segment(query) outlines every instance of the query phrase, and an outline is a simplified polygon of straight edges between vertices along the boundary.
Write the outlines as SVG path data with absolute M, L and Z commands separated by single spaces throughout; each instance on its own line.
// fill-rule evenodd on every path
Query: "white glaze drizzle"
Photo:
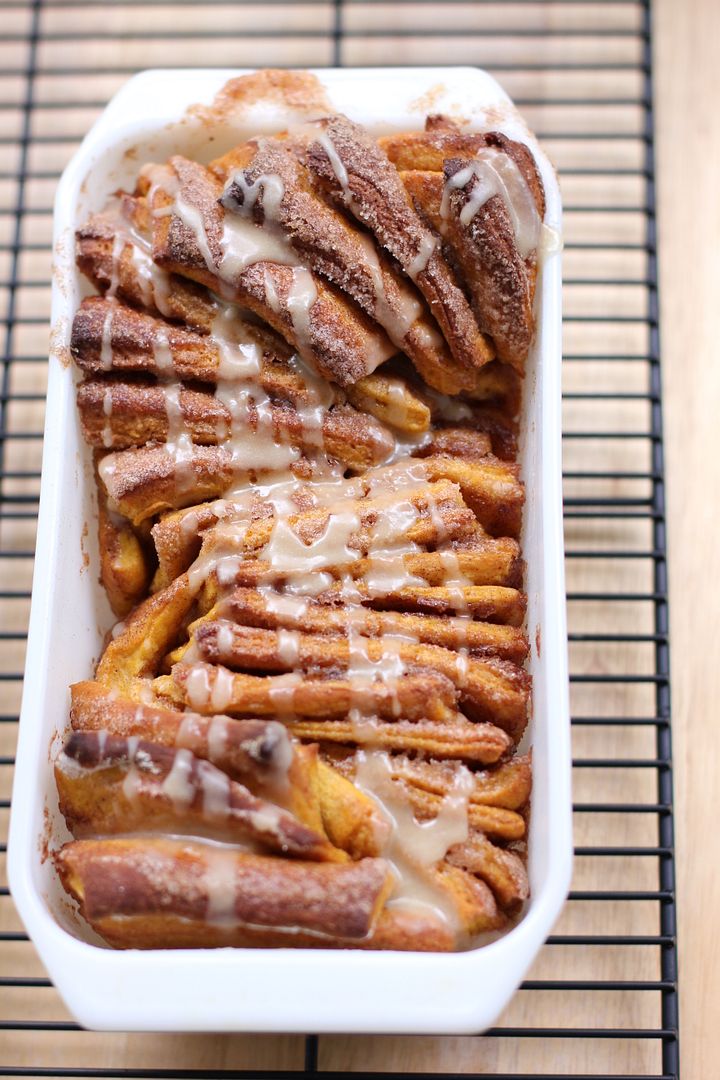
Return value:
M 129 767 L 123 781 L 122 788 L 124 797 L 131 803 L 137 799 L 142 782 L 141 774 L 136 764 L 135 760 L 138 747 L 140 740 L 139 736 L 130 736 L 126 742 L 126 755 L 129 763 Z
M 366 267 L 372 283 L 374 298 L 374 317 L 384 327 L 393 343 L 401 348 L 412 324 L 422 316 L 422 307 L 418 299 L 407 289 L 395 287 L 395 296 L 393 300 L 388 299 L 382 268 L 377 249 L 371 238 L 362 234 L 357 235 L 363 249 Z
M 189 750 L 180 747 L 175 752 L 172 766 L 162 785 L 162 791 L 171 801 L 176 811 L 181 814 L 185 813 L 195 799 L 196 786 L 191 777 L 193 766 L 193 756 Z
M 312 334 L 312 327 L 310 313 L 318 295 L 316 286 L 312 274 L 306 267 L 293 267 L 291 284 L 286 301 L 292 324 L 298 349 L 302 355 L 309 355 L 309 350 Z
M 181 402 L 181 387 L 179 383 L 171 383 L 164 386 L 164 392 L 167 421 L 167 431 L 165 451 L 173 460 L 175 466 L 174 477 L 176 491 L 182 492 L 189 488 L 194 479 L 193 456 L 193 445 L 191 435 L 186 430 Z
M 155 335 L 153 341 L 153 355 L 154 363 L 158 372 L 162 376 L 168 376 L 173 374 L 174 370 L 174 365 L 168 332 L 160 326 Z
M 230 779 L 224 772 L 204 761 L 198 761 L 197 766 L 197 775 L 202 796 L 202 817 L 223 821 L 230 817 L 231 807 Z
M 234 677 L 233 673 L 223 666 L 216 666 L 213 670 L 213 682 L 209 700 L 209 704 L 215 713 L 222 713 L 227 709 L 233 699 L 234 681 Z
M 209 726 L 207 739 L 208 745 L 208 756 L 210 761 L 215 762 L 221 761 L 225 754 L 227 748 L 229 735 L 228 724 L 228 718 L 222 715 L 217 715 L 212 718 Z
M 226 182 L 223 199 L 224 205 L 228 208 L 228 195 L 233 194 L 232 189 L 239 188 L 243 194 L 243 201 L 239 202 L 234 198 L 232 202 L 232 210 L 239 215 L 250 217 L 261 195 L 264 221 L 270 223 L 277 223 L 278 214 L 285 192 L 283 180 L 278 174 L 272 173 L 262 174 L 253 181 L 247 180 L 243 169 L 236 169 L 230 173 Z
M 393 906 L 409 906 L 430 909 L 455 928 L 457 924 L 457 913 L 454 903 L 432 879 L 428 871 L 445 857 L 451 847 L 466 840 L 468 835 L 468 804 L 473 785 L 473 775 L 463 765 L 456 770 L 452 789 L 443 799 L 436 816 L 427 822 L 418 822 L 411 807 L 400 786 L 392 778 L 392 767 L 389 755 L 385 751 L 359 750 L 356 754 L 355 784 L 375 801 L 383 817 L 390 823 L 391 831 L 381 854 L 391 862 L 397 880 L 396 891 L 390 902 Z
M 208 669 L 205 665 L 193 665 L 188 672 L 185 685 L 186 696 L 192 708 L 201 710 L 207 707 L 211 694 L 211 690 Z
M 113 363 L 112 336 L 112 326 L 114 314 L 114 308 L 110 306 L 105 315 L 101 335 L 100 364 L 103 371 L 108 372 L 112 369 Z
M 254 380 L 260 375 L 262 368 L 262 348 L 250 335 L 245 323 L 239 318 L 237 309 L 234 305 L 218 303 L 218 312 L 212 321 L 210 334 L 220 353 L 220 361 L 218 367 L 218 377 L 222 380 Z
M 111 254 L 111 275 L 109 285 L 106 294 L 109 297 L 115 297 L 119 284 L 120 264 L 125 245 L 125 239 L 121 232 L 115 232 L 113 240 L 113 244 Z
M 278 228 L 281 204 L 285 193 L 282 178 L 276 173 L 262 174 L 253 181 L 247 180 L 244 170 L 238 168 L 229 175 L 224 192 L 224 205 L 245 218 L 250 219 L 261 195 L 265 232 L 269 231 L 280 244 L 288 245 Z M 365 266 L 371 280 L 374 296 L 374 313 L 377 320 L 387 331 L 393 342 L 400 347 L 411 325 L 422 313 L 421 303 L 406 290 L 398 290 L 393 303 L 388 300 L 377 249 L 370 237 L 358 232 L 356 237 L 362 246 Z M 301 349 L 308 339 L 308 321 L 307 312 L 316 299 L 317 293 L 312 276 L 300 266 L 293 272 L 293 282 L 288 298 L 288 306 Z M 351 200 L 347 172 L 329 135 L 323 131 L 318 138 L 326 153 L 336 176 L 342 188 L 346 204 L 350 205 Z M 270 275 L 266 275 L 266 289 L 271 307 L 277 311 L 279 306 L 277 294 Z M 226 197 L 235 194 L 234 189 L 239 189 L 243 195 L 243 202 Z M 283 258 L 274 261 L 287 262 L 289 257 L 286 249 Z M 269 290 L 267 284 L 269 277 L 271 284 Z
M 511 156 L 494 147 L 486 147 L 479 150 L 471 163 L 460 170 L 445 182 L 441 204 L 441 216 L 446 220 L 450 212 L 450 200 L 453 192 L 465 187 L 474 177 L 475 182 L 459 215 L 461 224 L 467 226 L 485 203 L 493 197 L 499 196 L 505 205 L 511 220 L 518 253 L 524 260 L 539 246 L 541 221 L 533 196 L 522 173 Z
M 425 271 L 438 245 L 438 238 L 428 231 L 422 234 L 418 244 L 418 251 L 407 267 L 407 271 L 412 280 L 416 280 L 419 275 Z
M 112 388 L 108 386 L 103 393 L 103 413 L 105 420 L 102 435 L 102 443 L 105 448 L 110 448 L 113 444 L 113 434 L 111 418 L 113 409 Z
M 289 522 L 281 518 L 275 524 L 270 539 L 260 554 L 260 558 L 269 562 L 273 569 L 282 573 L 296 571 L 306 572 L 357 560 L 361 552 L 348 547 L 348 542 L 360 526 L 359 518 L 353 510 L 330 514 L 324 533 L 310 544 L 306 544 L 295 531 Z
M 348 208 L 353 208 L 353 196 L 350 188 L 347 170 L 327 130 L 318 127 L 313 133 L 325 152 L 334 174 L 341 188 L 343 201 Z
M 244 270 L 255 264 L 264 262 L 292 266 L 297 265 L 297 257 L 288 243 L 269 230 L 237 215 L 226 212 L 223 221 L 223 229 L 220 245 L 223 254 L 217 264 L 210 255 L 209 267 L 228 283 L 234 282 Z
M 297 689 L 303 680 L 300 672 L 293 672 L 275 677 L 272 687 L 269 691 L 269 696 L 278 716 L 288 718 L 295 715 L 295 697 Z
M 206 863 L 203 878 L 203 885 L 207 895 L 206 922 L 211 925 L 225 926 L 232 925 L 237 921 L 235 909 L 236 893 L 235 875 L 236 871 L 236 856 L 234 852 L 209 850 L 205 856 Z
M 278 657 L 282 664 L 294 668 L 298 663 L 300 652 L 300 633 L 295 630 L 280 628 L 277 631 L 277 651 Z

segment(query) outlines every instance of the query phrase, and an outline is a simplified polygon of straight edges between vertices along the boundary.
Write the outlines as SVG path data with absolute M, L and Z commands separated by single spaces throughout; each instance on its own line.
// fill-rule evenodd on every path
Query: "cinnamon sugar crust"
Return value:
M 364 224 L 414 281 L 425 297 L 436 320 L 442 329 L 454 358 L 460 366 L 479 367 L 493 358 L 491 347 L 480 332 L 466 299 L 439 250 L 436 236 L 428 230 L 416 213 L 394 167 L 378 145 L 361 126 L 342 116 L 333 116 L 311 125 L 320 129 L 321 138 L 314 138 L 310 132 L 303 140 L 303 159 L 326 190 L 330 191 L 339 203 L 345 206 Z
M 276 262 L 276 245 L 272 246 L 255 261 L 235 269 L 232 259 L 224 264 L 224 223 L 227 213 L 221 204 L 222 186 L 210 172 L 199 164 L 174 156 L 167 167 L 150 169 L 146 175 L 154 213 L 153 240 L 153 259 L 161 267 L 204 284 L 227 299 L 243 305 L 281 334 L 291 345 L 307 355 L 322 374 L 343 386 L 356 382 L 396 351 L 383 332 L 336 290 L 323 282 L 307 268 L 302 268 L 303 289 L 310 292 L 306 315 L 307 325 L 300 330 L 293 316 L 293 299 L 298 273 L 289 254 L 280 252 L 286 262 Z M 159 213 L 173 206 L 172 199 L 163 184 L 173 193 L 177 189 L 193 220 L 197 217 L 201 223 L 198 233 L 175 214 Z
M 383 137 L 379 142 L 401 174 L 405 187 L 418 210 L 443 238 L 449 258 L 460 274 L 481 327 L 492 339 L 500 359 L 523 371 L 534 331 L 533 304 L 537 273 L 537 255 L 533 250 L 524 258 L 518 251 L 509 209 L 501 196 L 492 194 L 481 203 L 466 223 L 463 213 L 481 181 L 477 174 L 470 176 L 466 184 L 455 190 L 448 189 L 448 181 L 467 170 L 480 152 L 489 148 L 503 153 L 514 162 L 533 200 L 540 221 L 545 215 L 545 199 L 543 185 L 532 155 L 526 146 L 497 132 L 471 133 L 462 130 L 447 117 L 428 118 L 425 132 Z
M 293 248 L 309 267 L 350 297 L 365 313 L 383 328 L 394 345 L 408 355 L 422 373 L 453 366 L 448 349 L 419 293 L 396 269 L 382 251 L 378 252 L 368 236 L 350 223 L 348 218 L 316 193 L 309 172 L 283 141 L 263 138 L 239 148 L 209 166 L 225 184 L 222 202 L 226 209 L 248 215 L 258 223 L 281 229 Z M 264 193 L 267 176 L 280 177 L 283 191 L 281 199 L 266 202 Z
M 208 125 L 235 119 L 245 120 L 249 110 L 258 103 L 265 105 L 271 103 L 299 113 L 330 110 L 331 106 L 326 91 L 317 76 L 307 71 L 290 71 L 282 69 L 265 69 L 228 80 L 217 94 L 211 106 L 194 106 L 189 113 Z
M 86 841 L 71 842 L 54 857 L 61 878 L 80 903 L 82 912 L 92 925 L 110 917 L 167 914 L 202 921 L 207 915 L 213 899 L 206 880 L 214 859 L 226 861 L 230 875 L 228 909 L 219 920 L 225 923 L 284 929 L 289 926 L 312 932 L 354 939 L 368 936 L 380 908 L 392 885 L 386 862 L 370 859 L 344 864 L 298 862 L 240 852 L 217 855 L 203 845 L 161 839 Z
M 60 882 L 93 929 L 115 948 L 288 947 L 448 950 L 472 947 L 480 935 L 513 926 L 528 895 L 526 848 L 532 765 L 517 749 L 532 711 L 520 536 L 525 493 L 516 459 L 524 361 L 530 343 L 537 256 L 531 240 L 545 211 L 542 187 L 530 151 L 496 133 L 468 133 L 447 117 L 429 116 L 425 131 L 375 139 L 358 124 L 333 112 L 318 80 L 307 73 L 270 71 L 230 81 L 211 106 L 195 109 L 185 122 L 217 133 L 220 156 L 206 165 L 182 156 L 142 167 L 134 192 L 119 192 L 76 233 L 77 265 L 100 294 L 81 301 L 72 328 L 71 353 L 83 377 L 76 392 L 80 421 L 97 468 L 102 581 L 121 622 L 108 640 L 94 676 L 72 687 L 71 732 L 55 764 L 61 811 L 74 838 L 53 855 Z M 300 122 L 270 136 L 251 128 L 258 105 L 290 109 Z
M 85 439 L 88 445 L 108 449 L 126 449 L 154 442 L 166 443 L 170 428 L 164 387 L 151 383 L 98 380 L 84 382 L 78 387 L 77 402 Z M 338 404 L 329 409 L 322 423 L 322 439 L 328 453 L 356 472 L 384 462 L 392 449 L 392 442 L 386 431 L 351 406 Z M 179 391 L 178 404 L 183 423 L 195 445 L 220 445 L 229 439 L 233 421 L 231 409 L 207 390 L 185 387 Z M 267 421 L 277 441 L 284 441 L 306 450 L 315 444 L 307 442 L 301 413 L 289 402 L 277 400 L 270 405 Z M 258 409 L 251 404 L 248 408 L 248 427 L 255 430 L 259 422 Z M 272 386 L 272 379 L 267 379 L 266 389 Z M 106 408 L 110 410 L 110 420 L 106 414 Z

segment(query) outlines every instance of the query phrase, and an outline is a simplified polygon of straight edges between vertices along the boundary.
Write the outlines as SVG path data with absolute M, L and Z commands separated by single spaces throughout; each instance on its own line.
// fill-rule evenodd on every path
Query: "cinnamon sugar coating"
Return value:
M 71 332 L 80 422 L 97 470 L 101 578 L 121 623 L 109 637 L 93 677 L 72 687 L 71 733 L 55 765 L 61 811 L 74 838 L 52 856 L 61 883 L 91 927 L 115 948 L 288 947 L 448 950 L 472 947 L 483 934 L 512 927 L 528 896 L 526 841 L 532 778 L 530 757 L 519 749 L 531 711 L 521 539 L 525 491 L 516 457 L 523 376 L 534 333 L 533 304 L 545 196 L 531 152 L 497 132 L 471 133 L 444 117 L 429 117 L 425 131 L 376 138 L 324 100 L 319 82 L 307 73 L 263 72 L 229 82 L 213 105 L 192 115 L 217 137 L 218 155 L 208 166 L 180 155 L 141 167 L 134 192 L 119 192 L 76 233 L 77 265 L 99 293 L 80 302 Z M 282 101 L 298 119 L 284 132 L 232 140 L 258 104 Z
M 545 215 L 545 199 L 542 181 L 529 148 L 498 132 L 466 133 L 448 118 L 428 118 L 425 132 L 382 137 L 380 145 L 400 172 L 405 188 L 419 212 L 443 238 L 448 256 L 462 278 L 480 326 L 493 340 L 498 358 L 523 372 L 534 331 L 533 303 L 537 276 L 537 254 L 519 252 L 513 225 L 512 209 L 500 195 L 491 193 L 475 208 L 469 205 L 483 179 L 471 169 L 478 154 L 488 150 L 504 155 L 515 165 L 533 202 L 539 222 Z M 447 183 L 460 175 L 467 180 L 455 189 Z M 466 221 L 467 210 L 474 210 Z

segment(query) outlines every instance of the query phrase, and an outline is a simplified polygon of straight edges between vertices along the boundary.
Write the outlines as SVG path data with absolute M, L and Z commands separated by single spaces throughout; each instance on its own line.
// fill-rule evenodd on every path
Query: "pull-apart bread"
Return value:
M 141 167 L 134 191 L 120 191 L 77 232 L 77 265 L 97 291 L 79 304 L 70 347 L 80 375 L 76 399 L 85 440 L 93 450 L 98 492 L 101 577 L 118 622 L 91 680 L 73 685 L 69 733 L 55 763 L 60 808 L 74 839 L 53 853 L 60 881 L 94 931 L 115 947 L 294 946 L 428 950 L 464 949 L 513 924 L 527 899 L 526 834 L 531 786 L 530 756 L 520 750 L 531 703 L 520 538 L 524 491 L 515 457 L 522 378 L 534 330 L 533 306 L 544 205 L 543 187 L 530 150 L 498 132 L 475 133 L 444 117 L 429 117 L 424 131 L 376 138 L 344 115 L 325 115 L 272 136 L 260 134 L 206 165 L 179 155 Z M 255 75 L 228 84 L 222 102 L 246 100 Z

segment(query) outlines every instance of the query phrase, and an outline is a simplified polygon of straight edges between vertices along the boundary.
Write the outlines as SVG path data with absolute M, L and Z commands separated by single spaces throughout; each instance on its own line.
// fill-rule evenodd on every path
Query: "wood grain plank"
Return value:
M 674 700 L 675 776 L 681 983 L 681 1051 L 684 1076 L 702 1076 L 720 1054 L 720 942 L 713 928 L 720 908 L 720 877 L 717 871 L 720 844 L 715 830 L 707 828 L 707 813 L 720 769 L 720 744 L 716 732 L 717 703 L 720 697 L 720 671 L 714 646 L 720 631 L 720 607 L 713 584 L 720 575 L 720 548 L 717 541 L 718 492 L 720 488 L 720 458 L 714 405 L 720 397 L 720 368 L 717 362 L 717 299 L 720 288 L 720 205 L 717 194 L 720 165 L 720 117 L 716 105 L 720 84 L 716 45 L 720 31 L 720 8 L 710 0 L 690 0 L 680 5 L 667 0 L 655 3 L 657 83 L 657 115 L 662 337 L 669 504 L 672 663 Z

